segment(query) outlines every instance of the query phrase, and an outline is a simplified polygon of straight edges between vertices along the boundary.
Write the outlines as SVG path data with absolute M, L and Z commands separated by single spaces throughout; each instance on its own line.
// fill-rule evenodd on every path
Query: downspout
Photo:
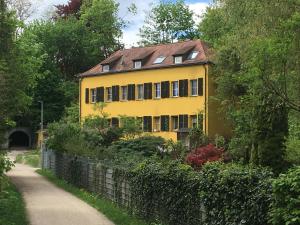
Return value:
M 79 81 L 79 123 L 81 123 L 81 106 L 82 108 L 81 103 L 82 105 L 81 98 L 81 92 L 82 94 L 81 90 L 82 78 L 80 78 Z
M 205 109 L 204 118 L 204 128 L 206 135 L 208 135 L 207 124 L 208 120 L 207 122 L 208 115 L 207 117 L 208 112 L 207 108 L 208 108 L 207 104 L 208 100 L 208 80 L 207 71 L 208 73 L 207 69 L 207 65 L 205 65 L 205 86 L 204 84 L 205 91 L 204 89 L 205 96 L 205 100 L 204 105 Z

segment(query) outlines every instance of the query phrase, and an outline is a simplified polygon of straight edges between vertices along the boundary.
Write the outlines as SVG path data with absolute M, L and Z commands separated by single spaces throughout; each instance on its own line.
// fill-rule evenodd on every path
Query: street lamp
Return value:
M 44 141 L 43 130 L 43 122 L 44 118 L 42 117 L 44 117 L 43 112 L 44 114 L 43 110 L 44 112 L 44 103 L 43 101 L 39 101 L 37 102 L 41 103 L 41 120 L 40 124 L 41 138 L 41 147 L 40 145 L 42 151 L 43 139 Z

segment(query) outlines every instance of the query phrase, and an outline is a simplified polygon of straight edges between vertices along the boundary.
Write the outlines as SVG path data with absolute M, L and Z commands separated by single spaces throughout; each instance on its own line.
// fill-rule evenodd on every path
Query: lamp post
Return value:
M 43 142 L 44 138 L 43 133 L 43 123 L 44 117 L 43 119 L 44 115 L 42 114 L 44 114 L 43 110 L 44 112 L 44 103 L 43 101 L 39 101 L 37 102 L 41 103 L 41 120 L 40 124 L 41 138 L 41 147 L 40 145 L 42 151 Z

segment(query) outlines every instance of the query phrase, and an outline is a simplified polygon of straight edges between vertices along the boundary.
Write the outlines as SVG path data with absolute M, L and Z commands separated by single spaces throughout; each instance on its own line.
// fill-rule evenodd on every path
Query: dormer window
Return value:
M 159 57 L 155 59 L 154 64 L 160 64 L 164 61 L 166 57 L 164 56 L 159 56 Z
M 110 66 L 108 65 L 103 65 L 102 69 L 104 73 L 105 72 L 108 72 L 110 70 Z
M 138 61 L 134 61 L 134 68 L 137 69 L 141 68 L 142 67 L 142 63 L 139 59 Z
M 181 56 L 174 56 L 174 63 L 177 64 L 181 64 L 183 60 L 183 57 Z

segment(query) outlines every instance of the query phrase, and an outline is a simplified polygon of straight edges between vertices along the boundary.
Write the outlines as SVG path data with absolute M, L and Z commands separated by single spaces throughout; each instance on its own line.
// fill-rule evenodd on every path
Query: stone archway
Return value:
M 30 146 L 30 137 L 25 132 L 21 131 L 14 131 L 9 137 L 9 148 L 29 148 Z
M 20 127 L 18 128 L 14 128 L 8 132 L 6 134 L 6 143 L 4 146 L 5 148 L 10 149 L 26 149 L 30 148 L 32 143 L 32 139 L 31 132 L 29 128 L 24 128 Z

